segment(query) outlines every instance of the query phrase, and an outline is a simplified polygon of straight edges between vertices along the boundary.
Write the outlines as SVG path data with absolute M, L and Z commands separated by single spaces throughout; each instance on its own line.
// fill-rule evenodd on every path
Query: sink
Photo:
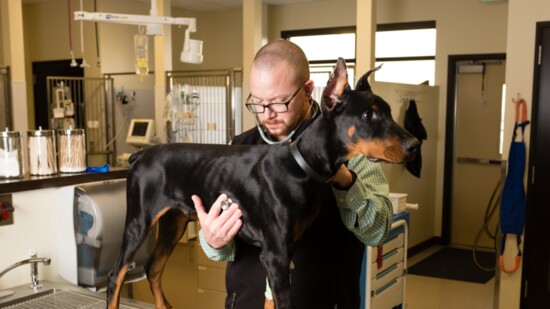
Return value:
M 26 285 L 10 289 L 8 289 L 16 293 L 8 297 L 0 299 L 0 308 L 5 309 L 40 308 L 63 309 L 104 309 L 106 305 L 104 293 L 94 293 L 85 289 L 68 285 L 45 282 L 41 282 L 44 286 L 36 291 Z M 135 301 L 128 299 L 121 299 L 120 309 L 135 309 L 154 308 L 153 305 Z

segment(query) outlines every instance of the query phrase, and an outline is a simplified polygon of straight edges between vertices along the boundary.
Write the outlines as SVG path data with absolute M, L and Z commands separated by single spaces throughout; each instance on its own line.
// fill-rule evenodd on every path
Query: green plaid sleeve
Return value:
M 339 190 L 333 186 L 333 190 L 340 212 L 343 221 L 347 228 L 355 234 L 357 238 L 367 245 L 372 246 L 376 246 L 382 243 L 389 231 L 393 220 L 393 212 L 391 202 L 389 198 L 389 189 L 387 181 L 379 163 L 370 162 L 365 156 L 359 155 L 350 159 L 348 163 L 348 168 L 356 174 L 357 178 L 352 187 L 347 190 Z
M 221 249 L 214 249 L 208 244 L 204 238 L 204 234 L 201 228 L 199 231 L 199 236 L 200 244 L 206 256 L 210 259 L 216 261 L 233 261 L 235 254 L 235 244 L 233 240 Z

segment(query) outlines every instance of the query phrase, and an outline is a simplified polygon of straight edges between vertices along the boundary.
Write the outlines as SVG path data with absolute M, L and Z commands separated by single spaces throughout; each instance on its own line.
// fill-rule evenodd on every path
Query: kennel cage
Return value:
M 114 86 L 113 79 L 108 77 L 99 78 L 66 77 L 52 76 L 47 78 L 47 94 L 49 103 L 48 114 L 50 129 L 56 130 L 61 129 L 85 129 L 86 147 L 88 165 L 113 164 L 116 145 L 112 142 L 114 137 Z
M 168 142 L 187 142 L 213 144 L 227 144 L 234 136 L 242 131 L 242 69 L 228 69 L 223 70 L 179 71 L 171 71 L 166 73 L 167 84 L 167 92 L 174 96 L 180 94 L 177 89 L 184 89 L 185 95 L 180 106 L 172 111 L 174 117 L 165 117 L 167 121 L 166 132 Z

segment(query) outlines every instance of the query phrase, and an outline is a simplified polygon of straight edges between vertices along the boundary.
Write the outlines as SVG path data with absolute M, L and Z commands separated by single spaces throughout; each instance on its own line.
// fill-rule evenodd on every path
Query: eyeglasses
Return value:
M 303 87 L 305 85 L 301 85 L 296 91 L 286 102 L 276 102 L 270 103 L 266 105 L 257 103 L 253 103 L 254 97 L 253 99 L 252 94 L 249 94 L 245 104 L 248 110 L 253 113 L 258 114 L 263 113 L 265 110 L 267 108 L 275 113 L 283 113 L 288 111 L 288 106 L 295 97 Z

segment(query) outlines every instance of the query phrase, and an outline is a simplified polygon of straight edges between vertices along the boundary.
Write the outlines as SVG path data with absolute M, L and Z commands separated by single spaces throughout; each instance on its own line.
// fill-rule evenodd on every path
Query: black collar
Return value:
M 327 183 L 330 181 L 331 177 L 324 177 L 315 172 L 305 160 L 304 158 L 299 151 L 296 145 L 296 142 L 291 142 L 290 145 L 290 150 L 293 157 L 297 163 L 306 174 L 310 177 L 319 182 L 323 183 Z

